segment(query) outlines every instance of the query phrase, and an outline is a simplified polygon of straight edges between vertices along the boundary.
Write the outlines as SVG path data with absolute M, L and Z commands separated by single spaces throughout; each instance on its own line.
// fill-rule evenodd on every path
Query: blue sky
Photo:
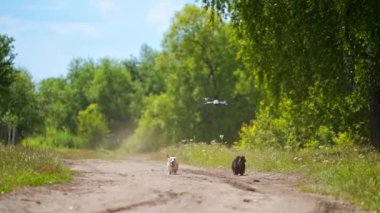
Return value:
M 104 57 L 119 59 L 129 58 L 131 55 L 138 56 L 142 44 L 146 44 L 158 50 L 165 32 L 168 28 L 176 11 L 181 10 L 184 5 L 188 3 L 194 4 L 196 0 L 65 0 L 2 0 L 0 5 L 0 34 L 6 34 L 14 38 L 14 51 L 17 55 L 15 61 L 16 67 L 24 68 L 33 76 L 33 80 L 37 82 L 43 79 L 51 77 L 66 77 L 70 61 L 76 57 L 98 59 Z

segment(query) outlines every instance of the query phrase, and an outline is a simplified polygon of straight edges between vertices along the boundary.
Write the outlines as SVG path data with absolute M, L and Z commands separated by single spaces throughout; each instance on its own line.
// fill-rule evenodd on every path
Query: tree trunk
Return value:
M 17 131 L 16 127 L 12 127 L 12 145 L 15 145 L 16 139 L 16 129 Z
M 374 96 L 373 99 L 370 104 L 370 119 L 372 143 L 375 147 L 376 149 L 380 150 L 380 94 Z
M 369 110 L 370 115 L 371 135 L 372 143 L 378 151 L 379 149 L 380 151 L 380 73 L 380 50 L 378 51 L 377 51 L 374 58 L 373 59 L 373 68 L 372 68 L 370 73 L 369 74 L 369 81 L 368 81 L 370 89 L 370 107 L 369 105 L 370 111 Z
M 12 127 L 8 125 L 8 135 L 7 144 L 10 145 L 11 144 L 12 132 Z

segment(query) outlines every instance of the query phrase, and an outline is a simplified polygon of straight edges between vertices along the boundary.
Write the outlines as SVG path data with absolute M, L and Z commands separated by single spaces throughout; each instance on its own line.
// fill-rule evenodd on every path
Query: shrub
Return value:
M 71 134 L 71 133 L 63 131 L 57 130 L 49 130 L 46 136 L 38 136 L 26 138 L 20 143 L 26 146 L 39 147 L 49 147 L 68 148 L 76 148 L 80 146 L 80 141 L 78 137 Z
M 81 145 L 86 148 L 96 148 L 100 146 L 104 142 L 107 137 L 109 131 L 105 119 L 103 115 L 99 110 L 97 104 L 90 104 L 86 109 L 79 112 L 77 117 L 78 127 L 78 135 L 82 141 Z

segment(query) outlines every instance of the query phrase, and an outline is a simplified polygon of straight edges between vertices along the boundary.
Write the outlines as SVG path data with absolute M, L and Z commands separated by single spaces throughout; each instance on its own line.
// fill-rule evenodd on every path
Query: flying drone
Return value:
M 205 103 L 203 104 L 207 104 L 220 105 L 228 105 L 227 102 L 228 101 L 215 99 L 214 100 L 210 100 L 210 99 L 206 97 L 205 99 L 204 97 Z

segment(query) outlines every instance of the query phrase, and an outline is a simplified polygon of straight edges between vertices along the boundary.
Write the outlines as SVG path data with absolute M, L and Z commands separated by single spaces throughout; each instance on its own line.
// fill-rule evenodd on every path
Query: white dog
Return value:
M 176 174 L 178 170 L 178 163 L 176 159 L 176 157 L 170 157 L 168 154 L 167 157 L 167 166 L 169 175 L 172 174 Z

